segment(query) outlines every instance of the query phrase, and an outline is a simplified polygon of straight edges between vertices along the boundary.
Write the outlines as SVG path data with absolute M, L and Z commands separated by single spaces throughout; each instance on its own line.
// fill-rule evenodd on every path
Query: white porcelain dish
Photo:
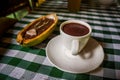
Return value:
M 85 73 L 93 70 L 100 66 L 101 63 L 103 62 L 104 56 L 103 48 L 102 47 L 95 39 L 91 38 L 90 39 L 87 44 L 86 46 L 79 55 L 75 56 L 72 55 L 68 52 L 66 53 L 63 46 L 60 42 L 60 36 L 57 36 L 55 37 L 49 41 L 49 42 L 46 48 L 46 54 L 49 60 L 52 64 L 54 64 L 55 67 L 63 71 L 73 73 Z

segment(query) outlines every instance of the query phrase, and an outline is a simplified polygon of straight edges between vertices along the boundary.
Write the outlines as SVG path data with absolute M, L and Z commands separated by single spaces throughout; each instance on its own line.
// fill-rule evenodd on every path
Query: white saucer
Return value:
M 60 40 L 60 36 L 58 36 L 50 40 L 48 44 L 47 45 L 46 50 L 46 54 L 51 63 L 55 65 L 55 67 L 63 71 L 73 73 L 83 73 L 88 72 L 95 69 L 100 66 L 100 65 L 102 62 L 104 58 L 104 54 L 102 46 L 95 40 L 92 38 L 91 37 L 89 41 L 88 42 L 88 43 L 81 53 L 79 53 L 79 55 L 71 57 L 67 55 L 71 54 L 68 52 L 67 54 L 65 51 L 63 45 L 62 45 Z

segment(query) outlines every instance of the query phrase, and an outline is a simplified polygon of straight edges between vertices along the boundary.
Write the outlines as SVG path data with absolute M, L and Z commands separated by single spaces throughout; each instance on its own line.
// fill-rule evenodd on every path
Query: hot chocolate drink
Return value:
M 63 29 L 64 32 L 70 35 L 75 36 L 83 36 L 89 33 L 89 29 L 85 26 L 81 24 L 77 23 L 67 23 L 69 24 L 65 24 L 62 29 Z

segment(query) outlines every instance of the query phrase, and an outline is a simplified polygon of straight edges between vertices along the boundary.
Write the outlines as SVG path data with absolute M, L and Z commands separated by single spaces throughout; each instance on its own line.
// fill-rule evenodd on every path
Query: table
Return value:
M 95 6 L 89 6 L 89 4 L 82 4 L 79 12 L 75 13 L 72 13 L 67 10 L 67 1 L 65 0 L 55 0 L 57 1 L 51 0 L 46 0 L 46 2 L 39 7 L 34 9 L 34 11 L 33 11 L 27 15 L 14 25 L 14 28 L 9 29 L 0 40 L 0 80 L 107 80 L 120 80 L 120 6 L 115 7 L 111 7 L 108 9 L 101 9 L 97 4 L 96 8 Z M 70 19 L 75 19 L 82 20 L 88 23 L 92 26 L 93 31 L 91 36 L 101 44 L 104 50 L 105 57 L 103 63 L 95 70 L 87 73 L 75 74 L 64 72 L 58 69 L 51 64 L 46 56 L 45 49 L 48 42 L 54 37 L 58 35 L 59 35 L 59 25 L 64 21 L 68 20 Z M 18 32 L 26 25 L 37 18 L 43 15 L 45 15 L 50 13 L 55 11 L 58 16 L 59 20 L 57 25 L 57 29 L 44 41 L 42 43 L 32 47 L 23 47 L 19 45 L 16 41 L 16 37 Z

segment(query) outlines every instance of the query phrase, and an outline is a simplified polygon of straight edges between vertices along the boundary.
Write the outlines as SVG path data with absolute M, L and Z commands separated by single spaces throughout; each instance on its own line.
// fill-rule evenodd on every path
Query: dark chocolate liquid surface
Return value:
M 89 33 L 89 29 L 85 26 L 78 23 L 68 23 L 70 24 L 65 24 L 63 27 L 63 31 L 68 34 L 74 36 L 83 36 Z

